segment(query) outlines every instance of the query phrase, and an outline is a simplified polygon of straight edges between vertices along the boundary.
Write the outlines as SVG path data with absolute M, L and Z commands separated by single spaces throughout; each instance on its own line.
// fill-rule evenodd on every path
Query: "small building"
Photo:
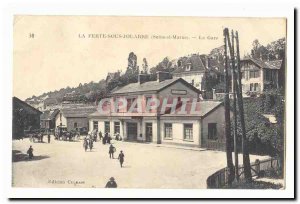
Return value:
M 171 144 L 178 144 L 187 146 L 202 147 L 211 147 L 220 149 L 224 149 L 224 120 L 224 107 L 222 102 L 214 101 L 203 101 L 199 100 L 199 95 L 200 91 L 182 78 L 170 79 L 165 72 L 158 72 L 157 81 L 148 81 L 146 76 L 140 75 L 137 83 L 132 83 L 118 89 L 111 93 L 111 98 L 106 99 L 107 102 L 104 109 L 109 111 L 97 111 L 89 115 L 89 130 L 97 129 L 103 133 L 109 132 L 112 135 L 118 133 L 127 141 L 147 142 Z M 148 109 L 149 105 L 155 100 L 162 101 L 166 99 L 167 103 L 161 102 L 158 106 L 153 109 Z M 117 106 L 115 110 L 108 109 L 119 103 L 121 99 L 125 100 L 127 105 L 124 107 Z M 187 113 L 182 113 L 181 108 L 187 109 Z M 194 106 L 197 111 L 191 112 Z M 162 108 L 168 104 L 168 108 Z M 184 101 L 190 101 L 185 104 Z
M 12 128 L 12 137 L 13 139 L 17 139 L 21 138 L 25 136 L 24 131 L 27 130 L 39 129 L 40 127 L 40 115 L 43 113 L 29 105 L 25 102 L 16 97 L 13 97 L 13 113 L 12 111 L 13 116 L 12 123 L 13 121 Z
M 83 127 L 88 129 L 88 115 L 95 112 L 96 110 L 96 106 L 77 106 L 75 105 L 73 106 L 64 107 L 56 114 L 55 119 L 55 126 L 66 126 L 68 131 L 70 131 L 76 128 L 83 128 Z
M 246 95 L 258 94 L 268 89 L 275 88 L 279 88 L 279 70 L 281 70 L 283 65 L 282 60 L 274 60 L 270 61 L 266 60 L 264 61 L 260 59 L 252 58 L 246 58 L 242 60 L 241 61 L 242 82 L 241 80 L 242 86 L 243 94 Z
M 55 120 L 56 117 L 59 112 L 59 109 L 54 109 L 56 110 L 48 110 L 44 111 L 40 117 L 40 121 L 41 123 L 40 127 L 44 129 L 54 129 L 56 127 Z

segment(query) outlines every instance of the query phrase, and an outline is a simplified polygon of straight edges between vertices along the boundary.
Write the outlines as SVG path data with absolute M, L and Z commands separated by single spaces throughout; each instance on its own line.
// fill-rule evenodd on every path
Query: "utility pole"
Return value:
M 243 100 L 242 93 L 241 74 L 240 64 L 240 60 L 239 43 L 238 33 L 236 30 L 236 37 L 237 57 L 237 75 L 238 79 L 237 94 L 238 97 L 237 98 L 240 116 L 240 120 L 242 132 L 242 143 L 243 161 L 244 171 L 246 182 L 252 182 L 252 178 L 250 162 L 248 147 L 248 143 L 247 141 L 245 124 L 244 115 Z
M 235 177 L 236 181 L 239 181 L 239 164 L 238 160 L 237 143 L 237 112 L 236 105 L 237 107 L 236 100 L 236 93 L 237 85 L 236 66 L 234 52 L 234 34 L 232 29 L 231 34 L 231 40 L 232 44 L 230 44 L 230 37 L 228 32 L 227 34 L 228 44 L 230 52 L 231 60 L 232 75 L 233 97 L 233 103 L 234 121 L 233 133 L 234 137 L 234 150 L 235 168 Z
M 226 149 L 227 165 L 229 172 L 228 184 L 231 185 L 233 180 L 234 180 L 234 168 L 232 158 L 232 149 L 231 145 L 232 145 L 230 122 L 230 110 L 229 91 L 229 85 L 228 66 L 227 47 L 226 37 L 226 33 L 228 33 L 228 29 L 226 27 L 223 32 L 224 38 L 224 44 L 225 48 L 224 52 L 225 58 L 225 94 L 224 98 L 225 118 L 225 129 L 226 145 Z

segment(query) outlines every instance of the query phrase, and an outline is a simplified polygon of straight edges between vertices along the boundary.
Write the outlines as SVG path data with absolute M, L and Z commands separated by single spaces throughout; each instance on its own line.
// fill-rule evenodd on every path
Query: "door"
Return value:
M 127 124 L 127 140 L 136 141 L 137 139 L 138 130 L 137 123 L 129 122 Z
M 146 123 L 146 142 L 152 142 L 152 138 L 153 132 L 152 127 L 152 123 Z

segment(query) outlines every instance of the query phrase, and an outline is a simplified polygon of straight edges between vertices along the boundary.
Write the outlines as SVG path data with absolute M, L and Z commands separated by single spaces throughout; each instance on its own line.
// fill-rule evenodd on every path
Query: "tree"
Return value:
M 143 62 L 142 66 L 143 70 L 143 73 L 146 74 L 148 73 L 148 63 L 146 58 L 143 58 Z
M 129 69 L 136 70 L 137 66 L 137 56 L 132 52 L 129 53 L 128 61 L 128 65 L 127 69 Z

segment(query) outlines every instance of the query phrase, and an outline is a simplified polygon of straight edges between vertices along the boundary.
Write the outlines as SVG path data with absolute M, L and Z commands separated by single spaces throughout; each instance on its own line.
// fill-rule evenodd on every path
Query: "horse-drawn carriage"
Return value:
M 75 141 L 79 139 L 80 133 L 78 131 L 74 130 L 69 131 L 68 132 L 67 127 L 63 126 L 57 126 L 55 129 L 55 138 L 56 140 L 71 141 Z
M 24 130 L 25 136 L 28 137 L 31 142 L 43 142 L 43 136 L 47 134 L 47 130 L 45 129 L 32 129 L 32 127 L 30 127 L 26 130 Z

